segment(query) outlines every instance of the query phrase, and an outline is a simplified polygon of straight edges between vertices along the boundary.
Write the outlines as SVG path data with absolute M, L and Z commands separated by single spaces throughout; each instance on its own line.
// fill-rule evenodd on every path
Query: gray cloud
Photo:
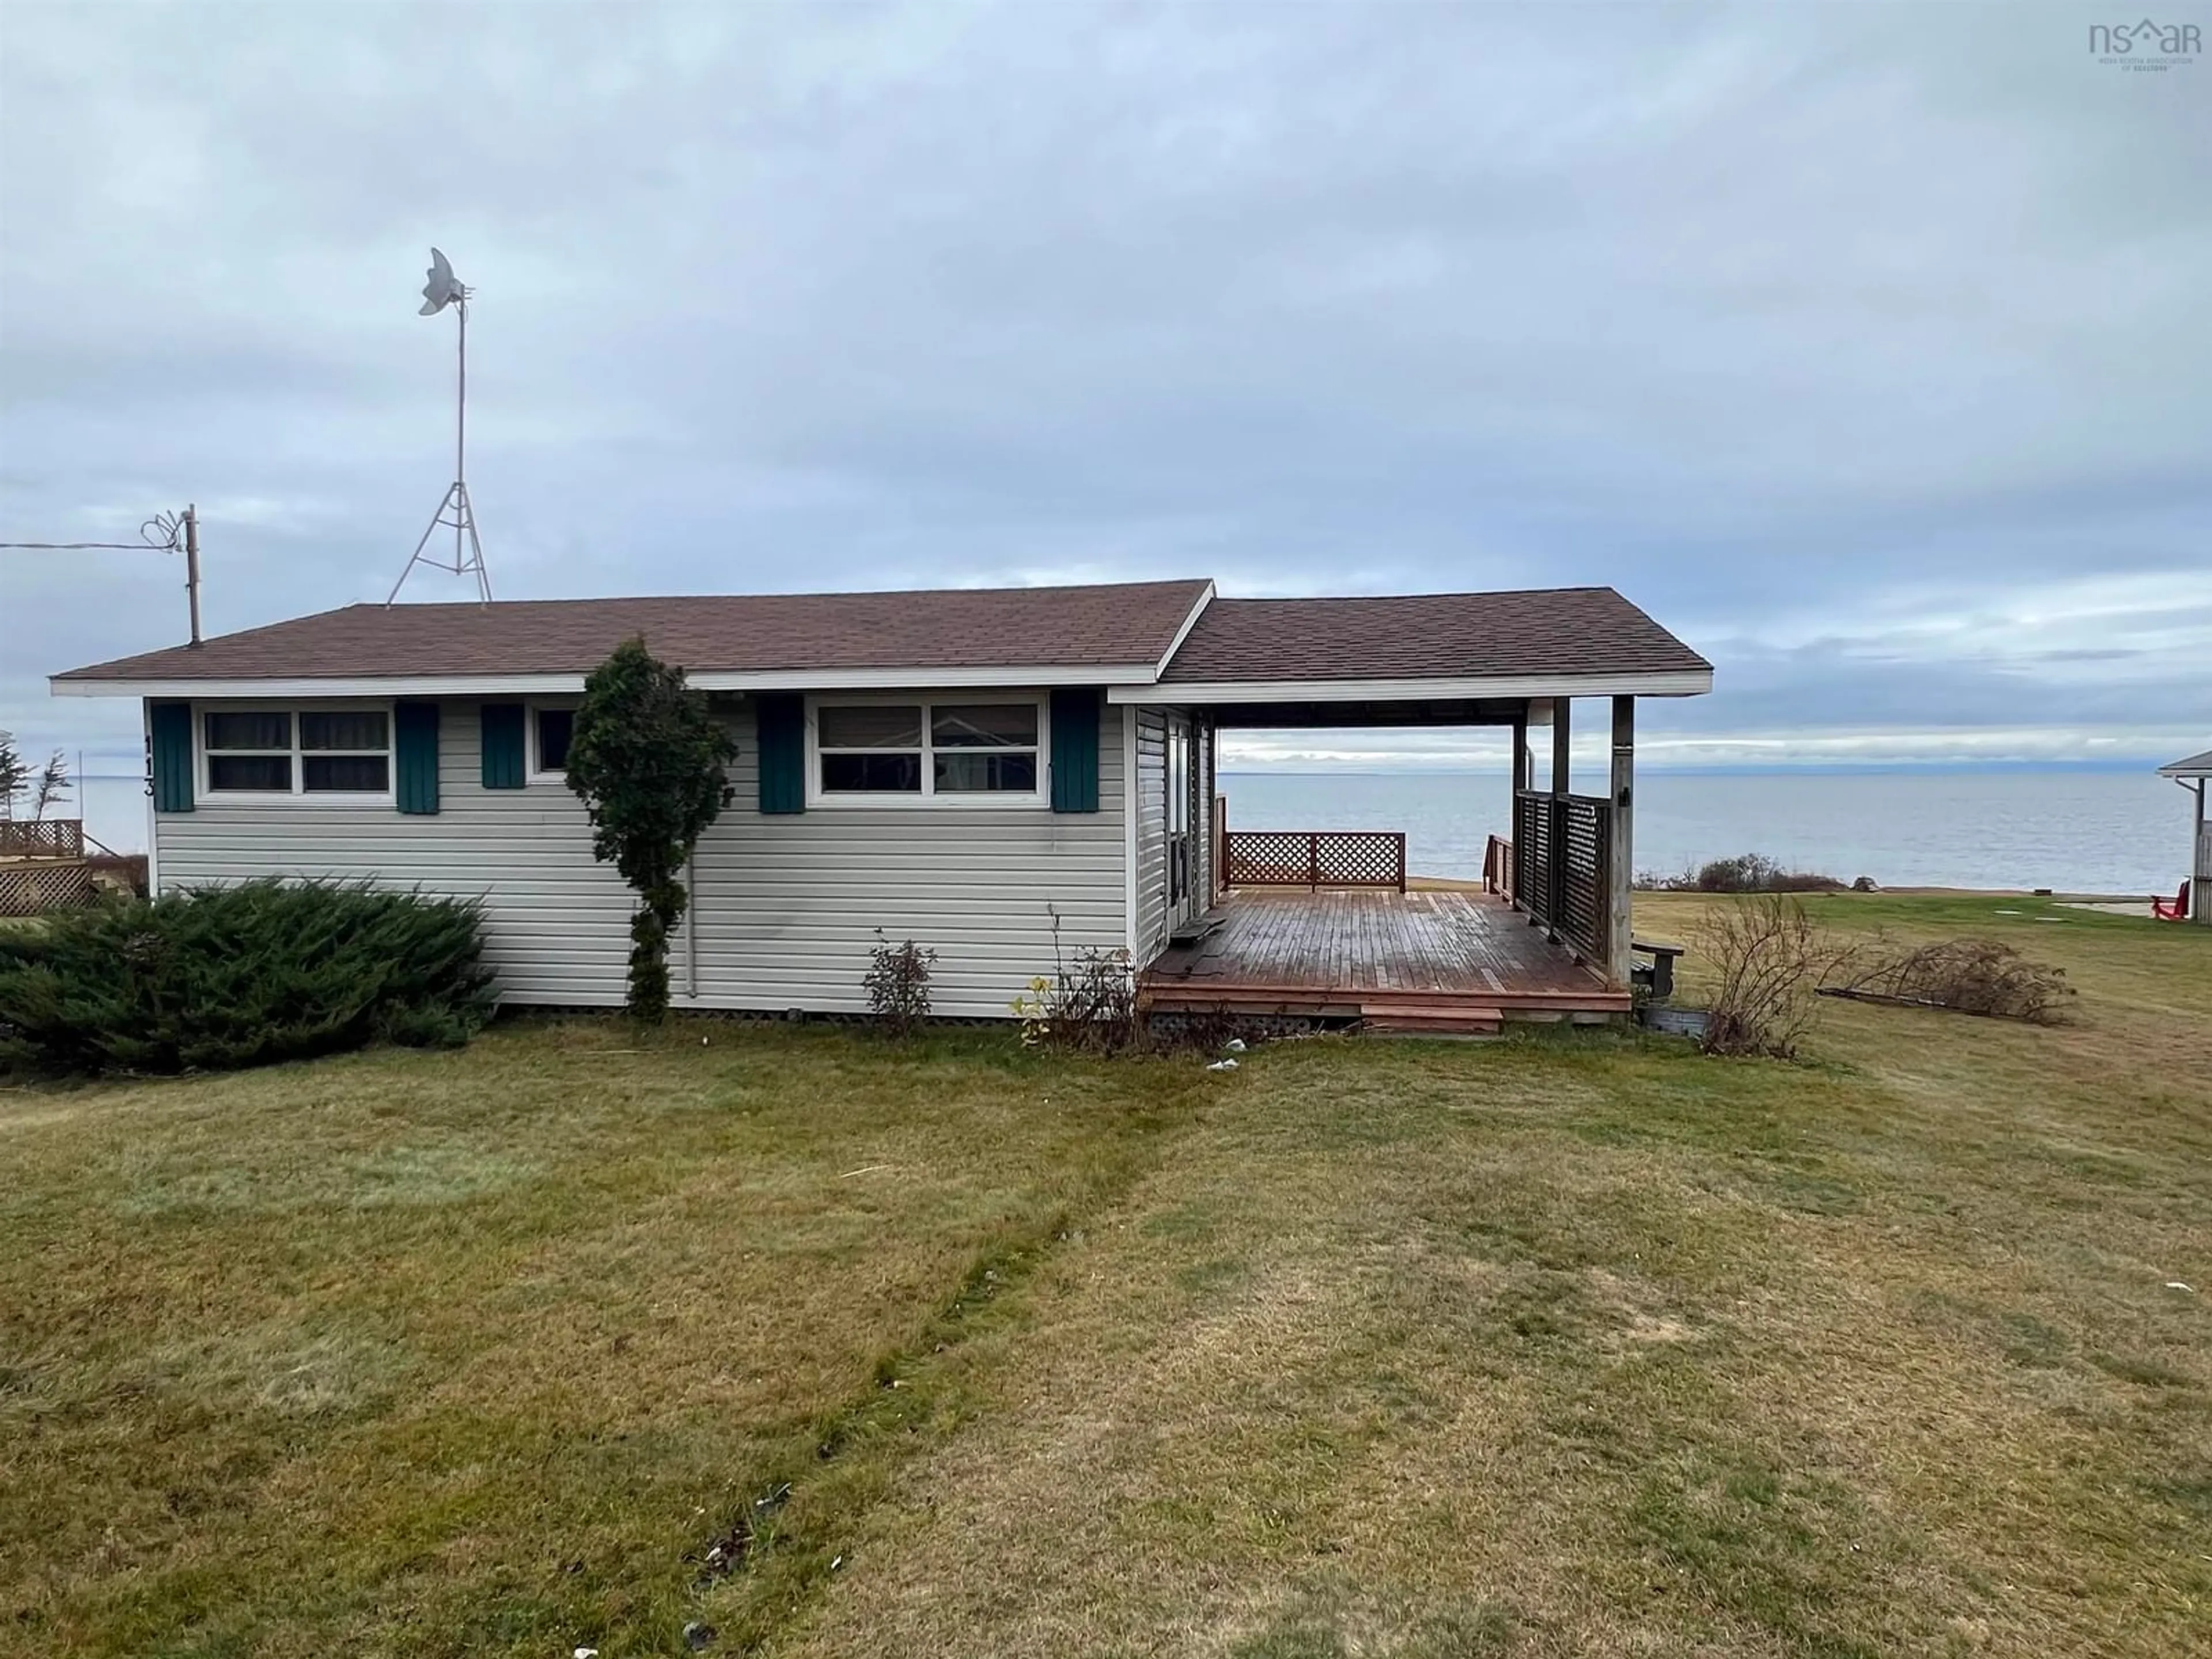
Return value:
M 1236 7 L 16 7 L 0 77 L 0 536 L 105 537 L 195 497 L 207 519 L 210 620 L 228 629 L 383 593 L 446 482 L 451 334 L 412 313 L 424 247 L 437 240 L 475 285 L 471 480 L 501 592 L 541 595 L 1206 574 L 1245 593 L 1614 582 L 1717 659 L 1720 694 L 1651 710 L 1646 729 L 1690 758 L 2180 752 L 2212 723 L 2212 223 L 2203 62 L 2166 76 L 2114 74 L 2088 58 L 2086 13 L 2062 9 Z M 132 752 L 136 711 L 46 699 L 45 672 L 177 638 L 180 574 L 151 556 L 0 556 L 0 721 L 45 742 Z

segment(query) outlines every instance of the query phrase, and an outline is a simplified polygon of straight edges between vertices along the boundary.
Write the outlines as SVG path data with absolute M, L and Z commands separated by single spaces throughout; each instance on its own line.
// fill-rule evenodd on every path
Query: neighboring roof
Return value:
M 2212 777 L 2212 749 L 2159 768 L 2160 775 L 2181 778 L 2197 777 Z
M 365 604 L 70 671 L 53 677 L 58 689 L 73 682 L 194 682 L 583 675 L 624 639 L 642 635 L 655 653 L 698 676 L 785 672 L 1141 667 L 1146 678 L 1165 658 L 1211 583 L 1192 580 L 1078 586 L 746 596 L 713 596 L 387 605 Z
M 1709 662 L 1608 586 L 1449 594 L 1285 599 L 1214 599 L 1160 678 L 1163 684 L 1531 678 L 1547 676 L 1626 676 L 1711 672 Z

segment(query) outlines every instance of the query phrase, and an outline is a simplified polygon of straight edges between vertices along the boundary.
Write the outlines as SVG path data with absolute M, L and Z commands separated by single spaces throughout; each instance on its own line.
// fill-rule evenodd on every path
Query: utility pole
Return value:
M 189 503 L 182 514 L 158 513 L 141 524 L 139 542 L 0 542 L 0 550 L 105 550 L 184 553 L 185 560 L 189 621 L 189 645 L 198 647 L 202 641 L 198 529 L 196 506 Z
M 186 567 L 186 578 L 190 623 L 189 646 L 198 647 L 202 642 L 198 527 L 195 504 L 188 503 L 183 520 L 183 538 Z

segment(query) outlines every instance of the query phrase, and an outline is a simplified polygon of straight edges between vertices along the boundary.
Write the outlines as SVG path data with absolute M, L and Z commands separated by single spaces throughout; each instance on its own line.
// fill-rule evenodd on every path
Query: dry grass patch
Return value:
M 765 1470 L 813 1456 L 824 1423 L 872 1392 L 878 1367 L 925 1338 L 980 1264 L 1020 1255 L 1125 1181 L 1179 1110 L 1176 1080 L 1139 1068 L 1037 1067 L 996 1041 L 951 1038 L 903 1052 L 826 1032 L 683 1028 L 643 1051 L 623 1029 L 586 1023 L 501 1030 L 460 1056 L 387 1053 L 185 1083 L 0 1096 L 11 1174 L 0 1212 L 0 1623 L 44 1654 L 442 1653 L 669 1650 L 694 1609 L 692 1555 Z
M 1802 1066 L 1701 1060 L 1669 1047 L 1595 1041 L 1493 1046 L 1316 1043 L 1264 1051 L 1104 1222 L 1040 1272 L 1034 1321 L 960 1359 L 984 1408 L 963 1433 L 914 1461 L 844 1535 L 848 1577 L 770 1648 L 818 1655 L 908 1645 L 944 1654 L 2145 1654 L 2189 1651 L 2212 1600 L 2203 1529 L 2212 1467 L 2207 1302 L 2164 1287 L 2212 1273 L 2212 1091 L 2201 1073 L 2139 1062 L 2176 1036 L 2212 1042 L 2212 1016 L 2175 1033 L 2168 1006 L 2212 1008 L 2212 952 L 2144 933 L 2088 936 L 2048 926 L 2035 943 L 2083 988 L 2079 1018 L 2053 1030 L 1855 1006 L 1832 1012 Z
M 2212 947 L 2183 931 L 2096 916 L 2045 925 L 1962 900 L 1814 899 L 1837 927 L 2028 939 L 2081 993 L 2067 1024 L 2046 1028 L 1848 1003 L 1825 1011 L 1799 1064 L 1705 1060 L 1681 1045 L 1576 1032 L 1485 1046 L 1327 1040 L 1257 1049 L 1228 1077 L 1178 1062 L 1078 1063 L 1023 1054 L 1010 1036 L 933 1039 L 912 1053 L 836 1032 L 693 1030 L 641 1056 L 592 1024 L 503 1031 L 463 1056 L 372 1055 L 206 1084 L 0 1097 L 0 1135 L 25 1175 L 1 1194 L 0 1609 L 41 1653 L 678 1653 L 685 1620 L 716 1626 L 715 1652 L 1240 1656 L 2170 1655 L 2201 1647 L 2212 1583 Z M 1704 899 L 1667 897 L 1639 925 L 1672 933 Z

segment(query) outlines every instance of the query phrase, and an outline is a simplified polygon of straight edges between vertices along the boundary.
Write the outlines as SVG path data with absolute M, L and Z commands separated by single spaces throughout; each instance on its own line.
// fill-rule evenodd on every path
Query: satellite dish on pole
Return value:
M 453 307 L 459 322 L 459 371 L 458 374 L 455 477 L 386 601 L 391 605 L 418 562 L 476 579 L 480 601 L 489 603 L 492 592 L 465 482 L 466 333 L 471 289 L 459 282 L 446 256 L 434 246 L 419 314 L 428 317 Z M 454 531 L 454 549 L 451 563 L 425 552 L 433 534 L 442 527 Z

